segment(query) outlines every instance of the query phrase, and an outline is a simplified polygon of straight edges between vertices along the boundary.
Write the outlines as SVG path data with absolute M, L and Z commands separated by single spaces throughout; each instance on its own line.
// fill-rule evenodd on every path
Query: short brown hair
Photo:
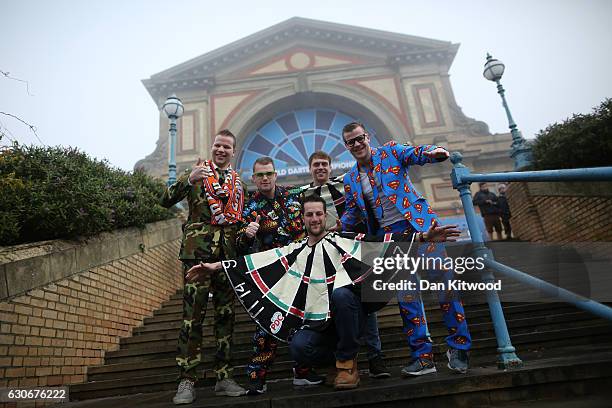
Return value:
M 218 132 L 217 133 L 215 136 L 222 136 L 231 137 L 233 140 L 233 148 L 237 147 L 236 146 L 236 139 L 235 135 L 229 130 L 227 129 L 223 129 Z
M 361 127 L 367 134 L 367 129 L 363 123 L 357 121 L 353 121 L 345 125 L 342 130 L 342 137 L 343 141 L 345 141 L 344 136 L 344 134 L 352 132 L 352 131 L 358 127 Z
M 332 160 L 330 155 L 325 152 L 318 150 L 320 151 L 316 151 L 310 155 L 309 160 L 309 168 L 312 164 L 313 159 L 324 159 L 328 161 L 331 166 L 331 164 Z
M 272 158 L 267 156 L 257 158 L 253 164 L 253 168 L 252 169 L 254 173 L 255 171 L 255 165 L 259 164 L 262 165 L 270 164 L 271 163 L 273 167 L 274 170 L 275 168 L 274 162 Z
M 318 202 L 316 203 L 321 203 L 323 206 L 324 211 L 326 214 L 326 203 L 324 199 L 320 196 L 316 194 L 311 194 L 313 195 L 306 196 L 302 201 L 302 208 L 304 208 L 306 203 L 312 202 L 313 203 Z

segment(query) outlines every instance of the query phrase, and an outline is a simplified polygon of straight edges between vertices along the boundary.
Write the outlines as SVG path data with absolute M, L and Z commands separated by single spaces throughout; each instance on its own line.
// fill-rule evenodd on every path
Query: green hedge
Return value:
M 159 205 L 159 197 L 164 188 L 164 183 L 141 172 L 130 173 L 111 167 L 107 161 L 98 161 L 73 148 L 25 146 L 14 144 L 10 147 L 4 147 L 0 153 L 0 246 L 60 238 L 70 239 L 90 236 L 104 231 L 133 226 L 143 227 L 147 223 L 172 218 L 175 214 Z
M 536 139 L 532 144 L 533 154 L 533 169 L 537 170 L 578 168 L 608 166 L 612 165 L 612 99 L 607 99 L 590 114 L 577 114 L 561 123 L 556 123 L 539 132 Z

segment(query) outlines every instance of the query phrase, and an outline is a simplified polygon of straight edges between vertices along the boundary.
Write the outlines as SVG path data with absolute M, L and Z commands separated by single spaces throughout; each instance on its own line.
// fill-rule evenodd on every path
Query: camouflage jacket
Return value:
M 188 181 L 191 170 L 186 170 L 175 183 L 168 187 L 162 196 L 161 203 L 164 207 L 170 207 L 186 198 L 189 211 L 188 218 L 183 227 L 183 234 L 179 256 L 180 260 L 193 260 L 216 261 L 221 259 L 221 253 L 223 253 L 223 259 L 229 259 L 236 256 L 235 244 L 236 240 L 236 234 L 241 224 L 221 225 L 211 225 L 211 213 L 202 184 L 198 183 L 191 185 Z

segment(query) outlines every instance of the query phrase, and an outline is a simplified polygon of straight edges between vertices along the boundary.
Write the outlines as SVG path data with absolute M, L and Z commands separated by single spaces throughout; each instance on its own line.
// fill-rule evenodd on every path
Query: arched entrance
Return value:
M 383 135 L 388 134 L 382 122 L 369 111 L 351 100 L 335 95 L 311 93 L 302 93 L 279 100 L 267 106 L 255 115 L 241 133 L 247 135 L 238 142 L 237 168 L 241 170 L 243 180 L 248 182 L 252 173 L 252 165 L 258 157 L 269 156 L 274 159 L 276 168 L 282 183 L 299 184 L 309 182 L 308 159 L 315 150 L 322 150 L 330 154 L 333 160 L 334 175 L 342 174 L 354 164 L 354 160 L 345 147 L 342 138 L 342 127 L 351 121 L 358 121 L 364 123 L 370 134 L 373 147 L 385 142 L 376 135 L 381 130 Z
M 354 160 L 349 151 L 345 148 L 342 138 L 342 129 L 344 125 L 358 119 L 338 110 L 315 108 L 303 108 L 281 113 L 250 133 L 245 139 L 237 167 L 243 170 L 243 177 L 251 177 L 252 167 L 256 159 L 262 156 L 269 156 L 273 158 L 279 177 L 308 175 L 308 158 L 314 151 L 321 150 L 327 152 L 333 159 L 333 168 L 347 170 L 354 164 Z M 371 130 L 370 135 L 372 146 L 379 146 L 376 136 Z

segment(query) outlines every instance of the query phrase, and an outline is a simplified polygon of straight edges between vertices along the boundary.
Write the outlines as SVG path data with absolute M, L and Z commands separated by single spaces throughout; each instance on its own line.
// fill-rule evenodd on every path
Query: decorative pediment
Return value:
M 456 53 L 458 46 L 449 42 L 346 25 L 295 17 L 154 75 L 143 82 L 153 97 L 166 94 L 175 90 L 186 89 L 209 88 L 215 85 L 215 80 L 220 72 L 246 77 L 272 74 L 287 73 L 311 69 L 318 70 L 352 64 L 369 63 L 372 55 L 378 55 L 376 59 L 388 64 L 419 63 L 432 60 L 443 60 L 450 65 Z
M 370 62 L 367 58 L 359 56 L 347 54 L 346 52 L 338 52 L 324 51 L 319 49 L 299 47 L 292 47 L 249 67 L 250 68 L 240 70 L 232 75 L 232 77 L 245 77 L 276 74 L 288 73 L 307 70 L 318 70 L 358 64 L 364 64 Z

